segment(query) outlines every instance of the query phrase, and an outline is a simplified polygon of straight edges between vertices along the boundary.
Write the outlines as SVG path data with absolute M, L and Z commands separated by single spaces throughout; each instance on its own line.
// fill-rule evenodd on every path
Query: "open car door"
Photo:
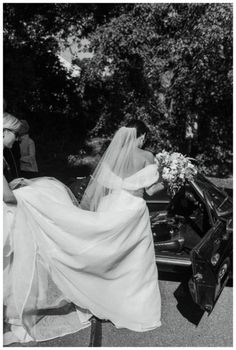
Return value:
M 192 264 L 193 275 L 189 282 L 189 289 L 193 299 L 201 308 L 209 313 L 211 312 L 219 296 L 227 282 L 231 272 L 232 272 L 232 221 L 227 221 L 229 220 L 217 216 L 210 200 L 206 193 L 204 193 L 205 201 L 211 226 L 209 230 L 196 247 L 191 252 L 190 257 Z

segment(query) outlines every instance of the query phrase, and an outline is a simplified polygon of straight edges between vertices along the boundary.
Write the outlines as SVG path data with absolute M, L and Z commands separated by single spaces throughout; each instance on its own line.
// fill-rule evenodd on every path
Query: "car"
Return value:
M 168 276 L 183 275 L 189 278 L 188 284 L 189 290 L 193 300 L 201 309 L 210 313 L 213 309 L 218 298 L 227 282 L 232 277 L 233 255 L 232 251 L 233 243 L 233 222 L 232 218 L 233 206 L 232 199 L 230 195 L 222 189 L 216 186 L 203 175 L 198 172 L 191 181 L 187 180 L 185 184 L 180 188 L 173 198 L 170 197 L 165 189 L 160 191 L 151 197 L 145 193 L 144 200 L 145 198 L 149 210 L 155 250 L 155 258 L 159 272 L 169 272 Z M 79 201 L 82 196 L 90 178 L 86 176 L 71 180 L 68 184 Z
M 188 272 L 190 276 L 188 284 L 191 295 L 195 303 L 202 309 L 210 313 L 228 280 L 232 275 L 232 250 L 233 244 L 232 227 L 232 213 L 233 209 L 232 200 L 228 193 L 216 186 L 200 173 L 197 173 L 191 181 L 187 181 L 179 190 L 173 198 L 169 197 L 165 190 L 151 197 L 144 195 L 149 209 L 155 249 L 156 260 L 159 271 L 167 271 L 175 273 L 182 272 Z

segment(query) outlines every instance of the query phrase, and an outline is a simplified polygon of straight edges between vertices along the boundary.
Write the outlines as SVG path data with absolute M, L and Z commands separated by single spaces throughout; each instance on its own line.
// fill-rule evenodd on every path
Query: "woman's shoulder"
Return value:
M 141 148 L 140 152 L 141 151 L 140 153 L 144 159 L 145 160 L 145 164 L 147 165 L 149 164 L 153 164 L 154 162 L 154 157 L 153 153 L 147 150 L 142 150 Z

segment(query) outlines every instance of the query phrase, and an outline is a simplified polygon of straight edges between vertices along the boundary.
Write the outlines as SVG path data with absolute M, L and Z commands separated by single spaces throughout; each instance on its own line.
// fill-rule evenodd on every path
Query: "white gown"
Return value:
M 28 186 L 13 190 L 18 202 L 17 207 L 4 205 L 5 238 L 4 255 L 5 264 L 4 279 L 4 303 L 6 307 L 5 317 L 18 341 L 23 342 L 31 340 L 42 341 L 74 332 L 90 325 L 89 318 L 94 315 L 101 319 L 109 320 L 118 328 L 126 328 L 139 332 L 147 331 L 160 326 L 161 304 L 153 241 L 148 210 L 144 199 L 131 194 L 128 189 L 133 188 L 139 189 L 147 187 L 156 182 L 158 178 L 157 165 L 149 165 L 123 181 L 123 189 L 103 198 L 97 212 L 85 211 L 74 205 L 69 192 L 63 184 L 53 178 L 39 178 L 31 181 Z

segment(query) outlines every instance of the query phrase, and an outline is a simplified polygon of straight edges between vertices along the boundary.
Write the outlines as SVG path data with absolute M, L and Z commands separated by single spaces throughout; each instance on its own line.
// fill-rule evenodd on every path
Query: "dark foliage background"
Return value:
M 4 7 L 4 96 L 7 101 L 7 110 L 19 117 L 27 119 L 32 126 L 31 133 L 36 142 L 40 162 L 51 161 L 56 157 L 78 152 L 89 137 L 110 137 L 116 128 L 134 117 L 142 119 L 149 125 L 150 131 L 148 147 L 157 153 L 161 149 L 185 151 L 185 133 L 186 123 L 189 116 L 198 115 L 198 135 L 193 141 L 194 153 L 206 174 L 226 176 L 232 172 L 232 76 L 232 4 L 223 3 L 141 4 L 15 4 L 6 3 Z M 79 47 L 82 38 L 89 39 L 87 50 L 94 52 L 92 58 L 81 60 L 74 58 L 74 62 L 81 68 L 79 77 L 70 77 L 62 66 L 56 54 L 60 51 L 60 45 L 69 46 L 72 37 Z

